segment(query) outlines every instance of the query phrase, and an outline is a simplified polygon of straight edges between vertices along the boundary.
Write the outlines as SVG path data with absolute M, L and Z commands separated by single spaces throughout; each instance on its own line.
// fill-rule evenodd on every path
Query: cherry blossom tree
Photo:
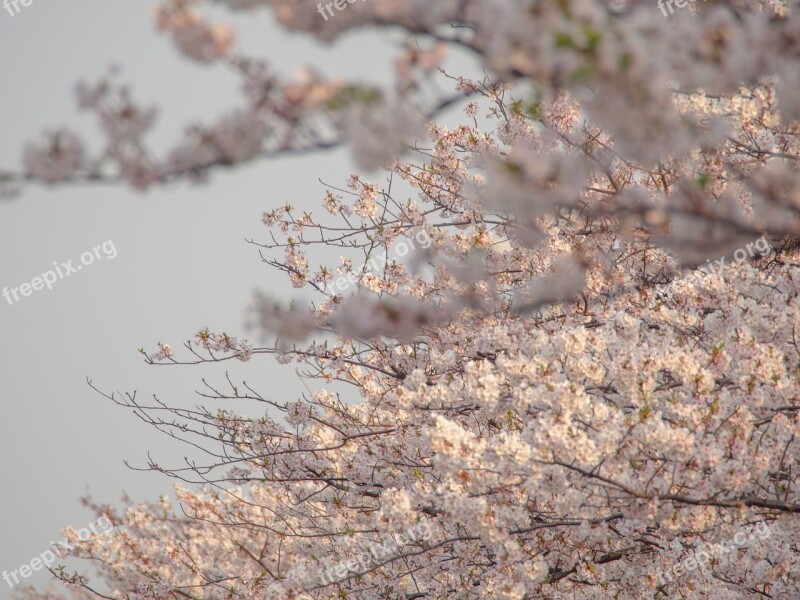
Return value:
M 282 81 L 261 61 L 237 55 L 232 30 L 203 20 L 200 1 L 172 0 L 159 7 L 157 24 L 190 60 L 225 62 L 242 75 L 245 105 L 218 123 L 195 127 L 161 158 L 142 141 L 155 116 L 112 79 L 79 87 L 80 105 L 98 115 L 107 146 L 95 156 L 65 129 L 24 151 L 25 171 L 4 175 L 7 188 L 105 180 L 144 188 L 186 178 L 200 182 L 218 169 L 275 155 L 348 144 L 363 170 L 321 192 L 322 215 L 283 205 L 264 212 L 265 239 L 253 241 L 266 261 L 316 298 L 309 304 L 258 296 L 251 319 L 257 343 L 202 329 L 180 349 L 162 343 L 144 358 L 152 365 L 202 364 L 272 355 L 281 363 L 299 362 L 314 391 L 294 401 L 272 398 L 243 381 L 205 382 L 201 406 L 189 411 L 124 393 L 98 392 L 203 454 L 179 467 L 148 466 L 180 481 L 174 499 L 117 508 L 85 501 L 116 526 L 84 542 L 65 532 L 98 577 L 52 570 L 76 598 L 407 598 L 796 598 L 800 596 L 799 447 L 800 428 L 800 218 L 800 8 L 796 1 L 702 2 L 664 18 L 654 3 L 574 0 L 370 0 L 348 4 L 328 20 L 307 0 L 224 0 L 232 10 L 270 9 L 282 24 L 329 42 L 359 26 L 400 29 L 416 42 L 397 57 L 395 85 L 390 91 L 328 79 L 310 71 L 301 81 Z M 469 50 L 485 68 L 485 79 L 472 80 L 440 70 L 443 53 L 454 46 Z M 265 418 L 246 418 L 231 408 L 245 400 L 264 407 Z M 448 128 L 436 120 L 441 110 L 460 104 L 460 125 Z M 56 599 L 64 595 L 27 589 L 23 598 Z M 334 264 L 317 250 L 334 248 L 343 256 Z

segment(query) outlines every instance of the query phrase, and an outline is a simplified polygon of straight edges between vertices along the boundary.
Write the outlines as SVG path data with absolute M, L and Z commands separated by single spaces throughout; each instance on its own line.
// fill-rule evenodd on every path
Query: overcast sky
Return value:
M 214 175 L 210 186 L 181 186 L 141 193 L 114 186 L 84 186 L 52 190 L 32 186 L 16 199 L 0 201 L 0 287 L 15 288 L 51 269 L 53 262 L 78 264 L 81 254 L 104 243 L 115 248 L 116 258 L 105 256 L 72 275 L 11 305 L 0 296 L 0 370 L 2 405 L 0 420 L 0 571 L 17 569 L 61 539 L 62 526 L 86 527 L 93 518 L 78 502 L 89 491 L 97 501 L 117 503 L 124 491 L 137 500 L 154 500 L 172 484 L 160 474 L 129 471 L 122 460 L 144 466 L 148 449 L 163 465 L 178 464 L 186 451 L 89 389 L 86 377 L 105 391 L 136 391 L 142 399 L 156 394 L 170 405 L 194 406 L 201 377 L 220 382 L 226 369 L 276 400 L 295 400 L 304 388 L 291 367 L 283 367 L 267 356 L 247 363 L 226 362 L 222 368 L 145 366 L 136 348 L 155 350 L 158 340 L 177 346 L 203 326 L 244 336 L 245 311 L 256 288 L 292 292 L 283 276 L 264 265 L 246 238 L 267 239 L 260 213 L 286 201 L 305 209 L 317 208 L 325 190 L 316 179 L 341 183 L 354 168 L 346 151 L 261 163 Z M 75 127 L 91 143 L 94 129 L 91 117 L 77 112 L 72 88 L 79 79 L 94 80 L 116 63 L 140 103 L 157 102 L 160 110 L 155 134 L 149 139 L 161 147 L 176 140 L 190 120 L 212 121 L 237 104 L 238 80 L 222 67 L 202 67 L 179 58 L 168 39 L 152 29 L 152 2 L 140 0 L 86 0 L 66 2 L 35 0 L 15 16 L 0 11 L 0 55 L 2 74 L 0 101 L 0 168 L 19 168 L 21 148 L 45 129 L 63 125 Z M 268 13 L 234 18 L 244 51 L 265 56 L 285 74 L 308 62 L 327 73 L 386 82 L 393 45 L 374 34 L 352 36 L 333 47 L 316 46 L 304 35 L 288 35 L 277 29 Z M 40 571 L 25 582 L 45 585 L 50 575 Z M 10 589 L 0 580 L 0 600 L 8 597 Z

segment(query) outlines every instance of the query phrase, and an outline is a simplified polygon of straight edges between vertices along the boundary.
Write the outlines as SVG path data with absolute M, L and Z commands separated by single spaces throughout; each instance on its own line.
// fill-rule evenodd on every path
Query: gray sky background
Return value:
M 294 400 L 304 389 L 293 370 L 265 357 L 246 363 L 230 361 L 219 367 L 147 367 L 135 349 L 142 346 L 152 352 L 158 340 L 178 346 L 202 326 L 244 336 L 245 311 L 257 287 L 292 297 L 286 278 L 265 265 L 245 238 L 267 239 L 260 213 L 287 201 L 298 207 L 318 210 L 325 191 L 316 178 L 340 185 L 354 168 L 346 151 L 260 163 L 215 175 L 207 187 L 184 185 L 141 194 L 119 187 L 27 188 L 19 198 L 0 202 L 0 287 L 17 287 L 50 269 L 53 262 L 77 261 L 81 253 L 112 239 L 119 255 L 113 260 L 105 258 L 11 306 L 0 296 L 0 401 L 0 571 L 17 569 L 47 549 L 67 523 L 81 529 L 93 520 L 78 499 L 89 491 L 96 501 L 116 503 L 124 490 L 136 500 L 154 500 L 172 484 L 159 474 L 134 472 L 122 465 L 123 458 L 144 466 L 148 449 L 163 464 L 177 465 L 186 451 L 88 388 L 87 376 L 105 391 L 137 391 L 141 399 L 157 395 L 171 405 L 194 406 L 201 377 L 221 383 L 225 369 L 275 400 Z M 177 140 L 190 120 L 211 121 L 238 104 L 238 79 L 222 67 L 203 67 L 180 58 L 169 39 L 153 30 L 152 1 L 132 0 L 35 1 L 15 17 L 0 10 L 0 168 L 19 168 L 22 147 L 48 127 L 74 126 L 91 144 L 95 126 L 91 116 L 77 112 L 73 90 L 78 79 L 96 80 L 113 63 L 122 67 L 122 79 L 131 84 L 137 102 L 159 105 L 159 120 L 150 141 L 157 149 Z M 392 43 L 374 33 L 351 36 L 331 48 L 315 45 L 307 36 L 286 34 L 277 28 L 267 12 L 225 18 L 239 27 L 239 49 L 266 57 L 286 74 L 307 63 L 328 74 L 386 82 L 391 72 Z M 50 576 L 41 571 L 24 582 L 45 586 Z M 0 579 L 0 600 L 9 597 L 9 587 Z

